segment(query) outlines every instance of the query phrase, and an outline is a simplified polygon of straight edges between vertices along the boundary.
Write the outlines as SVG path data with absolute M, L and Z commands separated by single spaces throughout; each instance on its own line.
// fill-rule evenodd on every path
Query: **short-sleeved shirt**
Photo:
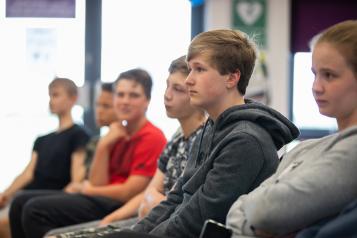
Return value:
M 124 183 L 129 176 L 134 175 L 139 175 L 151 177 L 154 175 L 157 167 L 157 161 L 167 141 L 162 131 L 158 128 L 154 126 L 151 122 L 147 121 L 142 128 L 128 139 L 119 139 L 117 143 L 114 146 L 110 154 L 109 172 L 110 184 Z
M 177 131 L 173 136 L 172 139 L 168 142 L 163 152 L 160 157 L 158 165 L 159 170 L 164 173 L 164 193 L 167 194 L 171 189 L 177 180 L 183 172 L 189 158 L 190 152 L 191 147 L 197 136 L 202 130 L 202 126 L 198 127 L 188 138 L 185 138 L 180 127 Z
M 73 152 L 79 149 L 84 148 L 89 140 L 89 136 L 85 129 L 78 125 L 74 124 L 73 126 L 62 131 L 57 131 L 37 138 L 34 143 L 33 151 L 37 152 L 38 156 L 34 173 L 34 180 L 24 189 L 62 189 L 71 181 L 71 161 Z

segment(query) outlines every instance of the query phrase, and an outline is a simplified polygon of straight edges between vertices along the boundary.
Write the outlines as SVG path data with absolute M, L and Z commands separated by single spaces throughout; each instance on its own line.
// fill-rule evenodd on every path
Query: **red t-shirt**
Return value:
M 141 129 L 128 140 L 120 139 L 114 146 L 110 154 L 109 173 L 110 179 L 109 183 L 111 184 L 124 183 L 130 175 L 141 175 L 151 177 L 154 175 L 157 167 L 157 161 L 167 141 L 162 131 L 151 123 L 148 120 Z

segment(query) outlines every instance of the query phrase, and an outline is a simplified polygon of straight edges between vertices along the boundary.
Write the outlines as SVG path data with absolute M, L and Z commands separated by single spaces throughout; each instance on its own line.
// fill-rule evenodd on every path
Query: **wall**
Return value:
M 269 72 L 269 77 L 271 93 L 271 106 L 286 116 L 288 116 L 289 99 L 288 95 L 289 91 L 289 60 L 290 55 L 289 51 L 290 47 L 290 0 L 267 0 L 268 15 L 267 20 L 267 37 L 268 41 L 267 54 L 267 64 Z M 208 30 L 218 28 L 231 28 L 231 0 L 205 0 L 205 11 L 204 30 Z

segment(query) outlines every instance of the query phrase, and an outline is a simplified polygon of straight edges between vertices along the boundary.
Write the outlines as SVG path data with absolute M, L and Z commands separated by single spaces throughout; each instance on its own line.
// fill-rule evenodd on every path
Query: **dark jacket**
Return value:
M 137 231 L 147 232 L 168 237 L 198 237 L 205 220 L 210 219 L 223 223 L 230 207 L 238 197 L 251 191 L 267 178 L 275 172 L 279 162 L 277 150 L 298 136 L 298 129 L 288 120 L 278 112 L 261 104 L 247 100 L 246 104 L 232 107 L 228 109 L 219 116 L 215 122 L 209 119 L 201 135 L 197 139 L 192 147 L 191 156 L 182 177 L 178 181 L 168 196 L 166 200 L 152 210 L 148 216 L 136 225 L 133 229 Z
M 325 219 L 314 225 L 308 227 L 300 231 L 296 236 L 296 238 L 330 238 L 334 237 L 353 238 L 357 237 L 357 199 L 346 206 L 341 212 L 338 216 L 333 217 L 329 217 Z

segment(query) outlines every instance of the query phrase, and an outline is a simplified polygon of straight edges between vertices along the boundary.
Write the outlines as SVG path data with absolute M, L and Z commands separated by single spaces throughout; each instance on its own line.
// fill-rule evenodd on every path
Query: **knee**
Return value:
M 41 210 L 43 210 L 41 207 L 41 202 L 37 199 L 35 198 L 30 200 L 25 204 L 24 205 L 22 211 L 22 224 L 30 224 L 36 222 L 36 221 L 40 216 L 41 218 Z
M 27 196 L 23 195 L 18 195 L 20 196 L 16 196 L 11 203 L 9 212 L 9 216 L 10 220 L 15 219 L 18 217 L 21 217 L 22 211 L 22 209 L 24 205 L 28 200 Z

